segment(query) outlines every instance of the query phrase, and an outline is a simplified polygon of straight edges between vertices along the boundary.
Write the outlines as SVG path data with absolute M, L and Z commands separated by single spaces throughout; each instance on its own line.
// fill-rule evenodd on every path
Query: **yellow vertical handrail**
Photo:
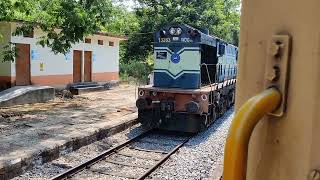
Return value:
M 223 180 L 246 180 L 247 161 L 247 157 L 249 141 L 252 132 L 256 124 L 267 114 L 273 111 L 278 107 L 281 102 L 281 93 L 275 88 L 270 88 L 255 96 L 248 100 L 238 111 L 235 115 L 230 128 L 229 131 L 225 147 L 224 161 Z

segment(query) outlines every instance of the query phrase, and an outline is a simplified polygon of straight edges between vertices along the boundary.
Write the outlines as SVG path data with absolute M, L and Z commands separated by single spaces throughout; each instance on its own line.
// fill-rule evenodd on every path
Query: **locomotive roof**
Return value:
M 172 27 L 179 27 L 186 31 L 187 30 L 191 29 L 192 30 L 197 30 L 200 35 L 200 38 L 195 41 L 197 43 L 205 44 L 216 47 L 218 41 L 219 42 L 225 44 L 226 44 L 235 48 L 239 48 L 238 47 L 233 45 L 229 43 L 228 43 L 222 39 L 213 35 L 206 34 L 201 30 L 193 27 L 187 24 L 170 24 L 172 25 L 167 25 L 161 28 L 156 34 L 156 41 L 159 39 L 160 35 L 160 31 L 163 30 L 168 30 Z M 180 35 L 183 36 L 187 36 L 184 34 Z

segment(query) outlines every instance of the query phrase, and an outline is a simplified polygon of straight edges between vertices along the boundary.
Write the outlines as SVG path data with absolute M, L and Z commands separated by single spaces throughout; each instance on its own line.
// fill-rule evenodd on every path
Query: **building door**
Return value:
M 30 85 L 31 83 L 30 63 L 30 45 L 28 44 L 16 44 L 17 51 L 16 64 L 16 85 L 24 86 L 25 85 Z
M 85 82 L 89 82 L 92 81 L 92 51 L 85 51 L 84 54 L 84 80 Z
M 73 53 L 73 81 L 74 83 L 81 82 L 81 77 L 82 65 L 81 67 L 82 63 L 82 51 L 76 50 L 74 50 Z

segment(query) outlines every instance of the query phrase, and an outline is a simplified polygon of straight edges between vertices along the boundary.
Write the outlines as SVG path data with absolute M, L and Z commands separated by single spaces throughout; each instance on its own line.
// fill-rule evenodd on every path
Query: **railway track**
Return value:
M 144 179 L 147 177 L 188 141 L 193 135 L 187 134 L 164 133 L 154 130 L 150 130 L 129 140 L 90 159 L 52 178 L 52 180 L 56 180 L 77 178 L 78 174 L 87 175 L 91 173 L 113 177 L 117 177 L 121 179 Z

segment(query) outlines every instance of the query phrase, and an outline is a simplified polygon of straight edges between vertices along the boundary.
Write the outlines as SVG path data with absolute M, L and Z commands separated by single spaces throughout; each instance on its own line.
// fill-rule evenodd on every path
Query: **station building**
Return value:
M 13 36 L 12 34 L 15 30 L 18 24 L 13 22 L 9 23 L 4 22 L 0 22 L 0 33 L 2 36 L 0 42 L 0 54 L 3 49 L 3 47 L 10 42 L 14 43 L 18 51 L 14 62 L 5 62 L 0 59 L 0 84 L 6 84 L 6 86 L 41 85 L 48 85 L 56 87 L 61 87 L 71 83 L 86 82 L 106 82 L 114 80 L 119 80 L 119 42 L 125 39 L 124 37 L 113 35 L 106 33 L 99 33 L 86 37 L 82 42 L 73 45 L 69 53 L 65 54 L 54 54 L 51 49 L 37 44 L 38 38 L 45 34 L 39 29 L 35 29 L 31 34 L 20 36 Z

